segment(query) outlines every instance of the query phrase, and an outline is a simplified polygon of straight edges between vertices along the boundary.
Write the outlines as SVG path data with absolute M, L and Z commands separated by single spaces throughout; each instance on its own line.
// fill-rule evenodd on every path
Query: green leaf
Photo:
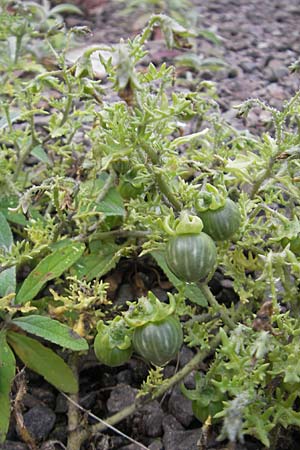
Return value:
M 71 243 L 63 248 L 59 248 L 51 254 L 45 257 L 28 276 L 23 283 L 16 297 L 16 304 L 23 304 L 33 299 L 46 283 L 48 281 L 58 277 L 76 262 L 80 257 L 85 249 L 85 245 L 81 243 Z
M 16 291 L 16 271 L 15 266 L 7 269 L 0 273 L 0 297 L 4 297 L 4 296 Z M 6 252 L 10 252 L 13 241 L 13 236 L 11 230 L 7 221 L 4 215 L 0 211 L 0 248 Z
M 10 211 L 9 208 L 10 208 L 14 209 L 18 207 L 19 203 L 19 201 L 18 197 L 14 196 L 5 196 L 7 197 L 2 197 L 0 200 L 0 211 L 4 216 L 5 218 L 11 222 L 16 223 L 21 225 L 25 225 L 27 224 L 27 220 L 24 214 L 20 212 L 14 211 Z
M 154 251 L 150 253 L 156 261 L 159 266 L 163 271 L 175 288 L 182 290 L 183 287 L 184 294 L 190 301 L 196 304 L 204 307 L 207 306 L 207 301 L 205 297 L 199 288 L 193 283 L 188 284 L 183 282 L 176 277 L 170 270 L 167 265 L 163 252 L 158 251 Z
M 121 247 L 117 246 L 105 246 L 102 252 L 93 253 L 89 255 L 81 257 L 74 266 L 74 269 L 77 277 L 80 278 L 84 277 L 87 281 L 91 280 L 95 278 L 99 278 L 104 275 L 108 272 L 115 267 L 122 255 Z
M 36 145 L 31 151 L 31 155 L 32 155 L 40 161 L 45 163 L 47 164 L 51 164 L 51 161 L 48 156 L 44 149 L 41 145 Z
M 48 15 L 48 17 L 54 16 L 54 15 L 67 13 L 74 14 L 82 15 L 83 14 L 81 10 L 77 7 L 74 5 L 68 3 L 64 3 L 56 6 L 51 9 Z
M 0 273 L 0 297 L 4 297 L 7 295 L 16 291 L 16 267 L 12 267 L 7 269 Z
M 13 236 L 10 228 L 6 220 L 6 219 L 2 213 L 0 213 L 0 248 L 2 248 L 6 250 L 6 251 L 10 251 L 11 247 L 13 243 Z
M 56 344 L 74 351 L 79 351 L 88 350 L 88 345 L 85 339 L 76 333 L 69 327 L 57 321 L 50 318 L 38 315 L 30 315 L 25 317 L 19 317 L 12 320 L 13 323 L 27 332 L 36 335 Z
M 22 114 L 20 111 L 13 111 L 9 113 L 10 117 L 10 122 L 11 124 L 15 122 L 20 119 L 20 118 Z M 0 130 L 3 129 L 4 129 L 9 126 L 9 122 L 8 122 L 6 117 L 1 117 L 0 120 Z
M 51 350 L 30 337 L 11 331 L 9 331 L 7 335 L 8 341 L 13 348 L 15 352 L 28 368 L 43 376 L 47 381 L 58 389 L 70 393 L 74 393 L 78 392 L 78 383 L 76 378 L 69 366 L 64 361 L 64 360 Z
M 198 36 L 200 36 L 217 45 L 221 44 L 223 40 L 223 38 L 216 34 L 216 33 L 209 30 L 202 29 L 197 32 Z
M 9 425 L 10 411 L 10 393 L 11 387 L 15 373 L 15 358 L 13 353 L 7 343 L 5 333 L 1 332 L 0 335 L 0 406 L 1 404 L 0 413 L 0 443 L 4 442 Z
M 101 212 L 107 216 L 125 216 L 125 210 L 123 204 L 123 200 L 121 196 L 117 190 L 113 186 L 109 189 L 104 197 L 100 201 L 96 200 L 105 188 L 105 184 L 108 178 L 108 174 L 104 173 L 100 177 L 95 180 L 88 180 L 82 183 L 81 182 L 80 191 L 78 197 L 81 201 L 80 214 L 91 211 Z

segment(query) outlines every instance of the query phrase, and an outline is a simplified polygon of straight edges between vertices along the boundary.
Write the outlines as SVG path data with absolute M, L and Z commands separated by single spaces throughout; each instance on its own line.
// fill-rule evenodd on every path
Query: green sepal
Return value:
M 199 193 L 199 199 L 197 203 L 196 208 L 198 212 L 203 212 L 209 210 L 217 210 L 221 208 L 225 205 L 226 197 L 227 199 L 227 194 L 225 188 L 223 187 L 216 188 L 216 187 L 208 183 L 205 186 L 205 191 Z
M 192 215 L 187 211 L 182 211 L 179 218 L 175 220 L 171 216 L 167 216 L 164 220 L 163 227 L 167 234 L 174 236 L 182 235 L 187 234 L 200 234 L 203 228 L 203 224 L 201 219 L 198 216 Z M 173 222 L 171 225 L 171 221 Z
M 97 328 L 98 334 L 102 335 L 103 342 L 111 349 L 118 347 L 121 351 L 127 349 L 132 345 L 131 338 L 131 330 L 129 330 L 127 324 L 121 316 L 116 316 L 107 326 L 101 319 L 97 324 Z
M 175 298 L 172 294 L 168 293 L 169 300 L 169 304 L 164 303 L 160 302 L 158 298 L 151 292 L 149 292 L 147 297 L 141 297 L 137 302 L 129 303 L 129 307 L 128 311 L 124 313 L 124 320 L 129 326 L 134 328 L 142 326 L 150 322 L 154 323 L 161 321 L 174 313 L 176 307 L 176 303 Z

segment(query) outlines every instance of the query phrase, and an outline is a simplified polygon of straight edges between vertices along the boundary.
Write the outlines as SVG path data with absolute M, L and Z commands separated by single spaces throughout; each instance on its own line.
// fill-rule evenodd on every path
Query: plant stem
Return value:
M 69 433 L 67 450 L 79 450 L 84 441 L 93 435 L 103 431 L 111 425 L 114 425 L 128 417 L 148 403 L 159 397 L 160 397 L 176 384 L 185 378 L 190 372 L 198 367 L 200 363 L 212 353 L 218 346 L 221 340 L 218 332 L 211 342 L 209 350 L 200 351 L 178 372 L 172 377 L 164 381 L 162 385 L 157 388 L 152 394 L 152 396 L 145 396 L 138 398 L 131 404 L 112 416 L 106 419 L 105 422 L 97 423 L 88 427 L 78 429 L 78 411 L 74 412 L 75 404 L 72 404 L 72 409 L 69 405 Z M 70 427 L 72 423 L 73 428 Z
M 120 421 L 134 413 L 137 410 L 141 408 L 146 404 L 159 397 L 160 397 L 176 384 L 185 378 L 190 372 L 198 367 L 200 363 L 212 353 L 216 348 L 219 344 L 221 340 L 218 333 L 213 339 L 210 345 L 210 349 L 208 350 L 200 351 L 178 372 L 170 378 L 164 381 L 162 385 L 157 388 L 153 393 L 151 397 L 147 396 L 138 398 L 135 402 L 130 405 L 107 419 L 106 418 L 106 423 L 110 425 L 114 425 L 120 422 Z M 91 426 L 90 433 L 97 433 L 102 431 L 107 427 L 103 424 L 98 424 L 100 423 Z
M 197 283 L 200 289 L 204 295 L 208 302 L 211 307 L 218 313 L 219 313 L 224 323 L 228 328 L 232 329 L 234 328 L 236 324 L 235 323 L 228 314 L 226 307 L 218 303 L 218 302 L 210 290 L 207 284 L 203 283 Z
M 73 102 L 72 87 L 67 73 L 65 73 L 65 80 L 68 88 L 67 99 L 64 110 L 62 118 L 58 126 L 58 127 L 62 127 L 64 125 L 68 118 L 72 107 Z
M 147 396 L 137 397 L 133 403 L 105 420 L 105 423 L 98 423 L 77 431 L 76 436 L 78 445 L 81 445 L 86 439 L 92 435 L 103 431 L 110 425 L 114 425 L 126 418 L 130 416 L 145 405 L 153 400 L 162 396 L 171 388 L 176 384 L 181 381 L 190 373 L 198 367 L 200 363 L 216 350 L 221 341 L 220 333 L 217 333 L 212 340 L 208 349 L 200 351 L 178 372 L 170 378 L 165 380 L 162 384 L 153 391 L 151 396 Z M 206 297 L 210 305 L 217 309 L 225 324 L 224 330 L 226 330 L 234 328 L 235 324 L 234 322 L 227 313 L 216 300 L 207 285 L 199 283 L 200 288 Z M 237 309 L 235 316 L 235 321 L 240 316 L 243 305 Z M 73 449 L 68 447 L 68 450 L 73 450 Z
M 153 170 L 154 176 L 162 194 L 167 198 L 170 203 L 175 209 L 180 211 L 182 209 L 182 205 L 180 201 L 176 197 L 172 191 L 165 177 L 162 173 L 158 173 Z M 140 142 L 140 146 L 147 155 L 154 167 L 160 167 L 162 166 L 159 155 L 154 151 L 152 147 L 144 142 Z
M 71 402 L 69 402 L 68 407 L 68 431 L 67 450 L 80 450 L 81 444 L 78 438 L 78 429 L 80 420 L 79 415 L 79 411 L 77 407 Z M 78 354 L 72 354 L 69 360 L 69 364 L 73 371 L 76 377 L 78 378 L 78 372 L 77 368 L 78 362 Z M 78 403 L 78 394 L 73 394 L 70 396 L 73 401 Z
M 255 182 L 252 187 L 251 193 L 250 194 L 250 198 L 253 199 L 260 188 L 264 181 L 268 179 L 271 175 L 273 167 L 276 161 L 276 159 L 278 155 L 276 153 L 276 155 L 270 158 L 268 166 L 262 174 Z
M 105 240 L 108 238 L 113 237 L 117 238 L 122 237 L 127 238 L 125 237 L 141 238 L 146 237 L 149 235 L 149 231 L 137 230 L 136 231 L 130 230 L 124 230 L 120 229 L 118 230 L 113 230 L 105 232 L 100 232 L 96 233 L 90 237 L 90 241 L 97 240 Z
M 34 119 L 33 115 L 31 115 L 29 121 L 30 125 L 31 137 L 31 142 L 26 149 L 23 154 L 19 153 L 19 157 L 17 162 L 15 171 L 13 177 L 13 181 L 17 181 L 23 165 L 25 161 L 30 154 L 31 152 L 38 142 L 38 138 L 36 136 L 35 128 Z M 31 106 L 30 103 L 29 105 L 28 103 L 28 110 Z

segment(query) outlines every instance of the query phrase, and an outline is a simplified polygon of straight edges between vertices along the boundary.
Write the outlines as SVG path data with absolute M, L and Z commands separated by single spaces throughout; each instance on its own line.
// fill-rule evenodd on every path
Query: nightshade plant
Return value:
M 73 351 L 84 351 L 101 332 L 111 348 L 125 351 L 126 361 L 134 347 L 148 362 L 163 365 L 179 351 L 182 335 L 186 345 L 195 350 L 195 357 L 171 378 L 164 379 L 160 367 L 150 368 L 149 376 L 141 388 L 138 401 L 108 419 L 108 423 L 115 424 L 151 399 L 160 397 L 192 371 L 197 370 L 195 390 L 189 390 L 182 385 L 183 392 L 192 402 L 195 415 L 202 424 L 220 422 L 220 437 L 233 443 L 251 435 L 268 448 L 275 448 L 283 428 L 300 426 L 299 398 L 300 370 L 298 357 L 299 317 L 299 219 L 299 92 L 277 110 L 256 99 L 245 102 L 238 109 L 238 115 L 246 117 L 252 107 L 260 107 L 269 113 L 272 132 L 254 135 L 247 131 L 235 129 L 221 117 L 214 84 L 206 81 L 194 85 L 192 91 L 182 90 L 172 67 L 149 65 L 140 70 L 143 59 L 147 53 L 146 44 L 155 26 L 161 28 L 168 46 L 189 47 L 189 32 L 172 19 L 163 15 L 152 16 L 144 30 L 133 39 L 115 46 L 89 49 L 73 66 L 66 63 L 66 53 L 73 38 L 85 30 L 79 28 L 64 30 L 62 20 L 46 20 L 41 30 L 32 3 L 3 1 L 0 5 L 0 79 L 0 249 L 0 404 L 0 429 L 2 442 L 8 427 L 10 389 L 15 373 L 14 351 L 28 367 L 38 372 L 58 388 L 72 393 L 77 390 L 76 375 L 54 351 L 27 334 L 34 335 Z M 171 303 L 161 306 L 150 293 L 143 297 L 157 306 L 157 311 L 134 324 L 134 308 L 143 309 L 144 300 L 133 299 L 126 310 L 118 310 L 107 298 L 108 285 L 102 278 L 120 262 L 132 258 L 160 269 L 175 287 L 169 297 Z M 144 351 L 134 337 L 139 328 L 155 323 L 155 317 L 159 323 L 172 322 L 177 331 L 178 342 L 162 362 Z M 204 232 L 208 246 L 195 255 L 203 262 L 209 252 L 209 268 L 191 280 L 184 277 L 184 259 L 180 268 L 172 260 L 171 240 L 188 236 L 190 240 Z M 78 428 L 80 417 L 70 407 L 72 423 L 67 450 L 77 450 L 83 441 L 105 427 L 98 424 Z M 215 298 L 207 284 L 216 270 L 231 283 L 235 297 L 228 302 L 221 294 Z M 90 57 L 97 49 L 107 73 L 109 82 L 104 84 L 94 77 Z M 184 215 L 199 228 L 187 234 L 179 224 Z M 124 361 L 109 360 L 98 350 L 98 338 L 94 349 L 102 362 L 114 365 Z M 234 222 L 223 227 L 221 221 L 230 219 L 223 209 L 229 204 Z M 207 370 L 198 371 L 199 365 L 205 359 L 209 362 Z M 218 212 L 217 226 L 206 216 Z M 40 54 L 32 52 L 32 39 L 41 50 Z M 109 51 L 114 58 L 104 59 L 101 50 Z

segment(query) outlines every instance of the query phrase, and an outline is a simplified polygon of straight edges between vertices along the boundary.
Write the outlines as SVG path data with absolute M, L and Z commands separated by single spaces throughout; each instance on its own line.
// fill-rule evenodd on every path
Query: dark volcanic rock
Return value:
M 141 411 L 142 419 L 141 421 L 143 430 L 141 430 L 144 435 L 151 437 L 158 437 L 162 435 L 162 421 L 164 417 L 164 413 L 160 405 L 157 401 L 154 401 L 144 407 Z
M 168 408 L 170 413 L 184 426 L 188 427 L 192 421 L 194 417 L 192 409 L 192 405 L 191 401 L 184 396 L 181 392 L 179 386 L 175 386 L 170 397 L 168 404 Z
M 24 415 L 24 423 L 28 431 L 34 439 L 39 440 L 44 440 L 48 436 L 54 425 L 56 418 L 55 413 L 49 408 L 45 406 L 35 406 L 28 411 Z
M 192 450 L 199 450 L 197 443 L 201 435 L 201 431 L 199 428 L 195 430 L 187 431 L 169 431 L 165 433 L 163 438 L 164 450 L 181 450 L 185 449 Z
M 112 391 L 110 396 L 107 402 L 107 408 L 110 414 L 113 414 L 119 411 L 123 408 L 133 403 L 138 391 L 128 385 L 122 385 L 118 386 Z
M 6 441 L 5 443 L 1 444 L 0 445 L 0 450 L 28 450 L 28 447 L 24 444 L 18 442 L 12 441 Z

